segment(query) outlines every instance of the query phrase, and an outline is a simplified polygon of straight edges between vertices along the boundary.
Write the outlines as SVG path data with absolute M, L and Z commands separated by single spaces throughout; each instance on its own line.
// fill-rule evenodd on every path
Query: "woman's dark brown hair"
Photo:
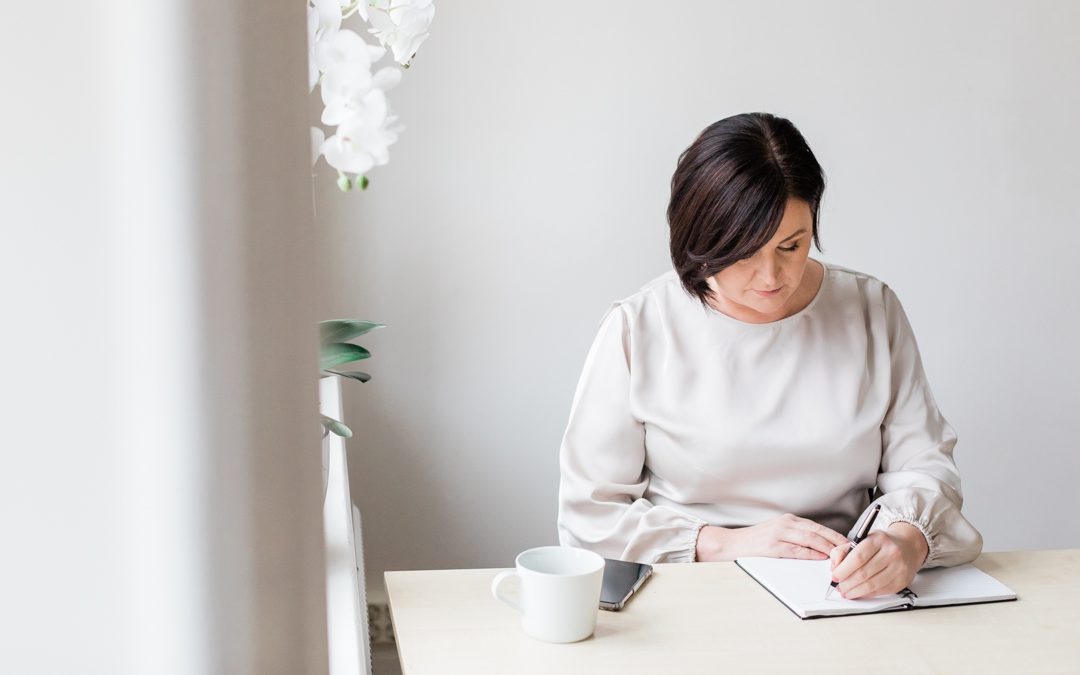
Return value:
M 808 202 L 813 215 L 812 238 L 819 251 L 818 212 L 825 185 L 824 172 L 801 134 L 789 120 L 767 113 L 741 113 L 709 125 L 680 156 L 671 182 L 671 196 L 667 212 L 670 229 L 670 246 L 673 265 L 685 289 L 705 305 L 712 292 L 707 282 L 710 277 L 739 260 L 750 257 L 772 239 L 778 229 L 788 199 L 794 197 Z

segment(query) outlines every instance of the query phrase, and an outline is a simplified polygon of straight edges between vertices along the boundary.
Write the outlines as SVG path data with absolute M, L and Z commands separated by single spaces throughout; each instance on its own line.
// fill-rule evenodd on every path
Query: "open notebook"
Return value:
M 1017 596 L 1013 591 L 970 563 L 954 567 L 924 569 L 919 572 L 907 589 L 898 594 L 855 600 L 844 599 L 835 589 L 828 600 L 824 599 L 831 580 L 830 560 L 807 560 L 759 557 L 743 557 L 735 560 L 736 564 L 802 619 L 879 612 L 940 606 L 1015 600 Z

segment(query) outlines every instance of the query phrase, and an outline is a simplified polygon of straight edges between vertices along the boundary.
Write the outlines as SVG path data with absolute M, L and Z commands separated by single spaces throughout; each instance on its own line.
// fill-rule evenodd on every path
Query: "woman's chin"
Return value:
M 756 296 L 748 304 L 752 307 L 756 308 L 760 311 L 764 311 L 773 312 L 786 303 L 790 295 L 782 290 L 775 295 L 769 296 L 763 296 L 755 292 L 752 293 Z

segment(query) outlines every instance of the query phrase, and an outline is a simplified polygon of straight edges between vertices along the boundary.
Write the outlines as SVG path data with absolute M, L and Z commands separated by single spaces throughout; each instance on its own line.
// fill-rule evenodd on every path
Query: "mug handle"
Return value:
M 495 599 L 505 604 L 519 612 L 523 611 L 519 605 L 515 602 L 499 592 L 499 588 L 503 581 L 512 576 L 517 576 L 516 568 L 515 569 L 505 570 L 497 574 L 494 578 L 491 585 L 491 590 Z

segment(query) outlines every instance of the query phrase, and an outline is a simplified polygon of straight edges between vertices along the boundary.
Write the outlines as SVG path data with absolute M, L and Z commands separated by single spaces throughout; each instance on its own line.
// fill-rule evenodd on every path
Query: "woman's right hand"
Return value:
M 828 559 L 834 547 L 847 544 L 849 540 L 838 532 L 807 519 L 790 514 L 784 514 L 756 525 L 740 528 L 728 528 L 706 525 L 699 531 L 696 560 L 704 562 L 713 561 L 729 561 L 739 557 L 755 556 L 823 560 Z

